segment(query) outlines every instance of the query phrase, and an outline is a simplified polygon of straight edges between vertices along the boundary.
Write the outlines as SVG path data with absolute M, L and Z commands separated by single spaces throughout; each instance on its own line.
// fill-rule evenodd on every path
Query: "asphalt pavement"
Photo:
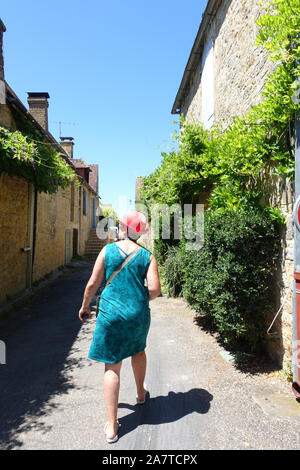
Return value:
M 0 339 L 6 343 L 6 364 L 0 365 L 0 449 L 45 450 L 51 449 L 140 450 L 264 449 L 300 449 L 300 405 L 291 394 L 290 385 L 269 368 L 252 373 L 238 368 L 232 363 L 224 359 L 224 350 L 215 336 L 201 329 L 194 321 L 194 314 L 182 299 L 158 298 L 151 302 L 151 324 L 146 352 L 148 361 L 146 383 L 150 396 L 144 405 L 135 405 L 136 393 L 130 359 L 124 360 L 122 365 L 119 410 L 120 429 L 118 443 L 106 444 L 103 427 L 106 421 L 102 384 L 104 365 L 87 358 L 95 323 L 95 317 L 82 325 L 78 318 L 83 292 L 92 268 L 92 262 L 86 261 L 66 269 L 59 278 L 53 280 L 28 299 L 4 320 L 0 320 Z

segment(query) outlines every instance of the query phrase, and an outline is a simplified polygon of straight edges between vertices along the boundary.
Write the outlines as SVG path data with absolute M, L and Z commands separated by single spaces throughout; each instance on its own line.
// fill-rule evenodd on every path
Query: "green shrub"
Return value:
M 179 247 L 180 240 L 174 238 L 174 214 L 171 214 L 170 219 L 170 239 L 162 239 L 162 217 L 159 218 L 159 237 L 154 240 L 154 248 L 153 253 L 158 263 L 162 265 L 165 263 L 170 247 Z
M 183 278 L 184 274 L 185 258 L 185 253 L 182 248 L 172 246 L 168 248 L 168 249 L 164 264 L 163 263 L 162 273 L 166 289 L 169 296 L 176 297 L 182 296 L 183 292 L 182 293 L 184 279 Z
M 263 213 L 251 211 L 242 213 L 210 214 L 205 217 L 205 240 L 204 247 L 198 251 L 186 251 L 184 272 L 183 287 L 184 297 L 199 315 L 207 315 L 225 343 L 232 347 L 254 352 L 261 349 L 265 335 L 265 315 L 274 309 L 274 277 L 280 250 L 280 227 L 277 222 L 272 220 L 267 212 Z

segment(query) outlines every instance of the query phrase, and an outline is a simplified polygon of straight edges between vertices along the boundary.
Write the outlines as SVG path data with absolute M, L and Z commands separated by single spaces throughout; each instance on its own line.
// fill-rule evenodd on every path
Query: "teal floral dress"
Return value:
M 97 320 L 92 342 L 88 357 L 94 360 L 107 363 L 117 363 L 144 350 L 146 346 L 146 340 L 150 325 L 150 314 L 148 290 L 144 283 L 150 260 L 151 253 L 146 249 L 142 247 L 125 266 L 104 289 L 101 295 Z M 106 246 L 105 261 L 104 261 L 106 281 L 125 259 L 120 250 L 128 256 L 115 242 Z

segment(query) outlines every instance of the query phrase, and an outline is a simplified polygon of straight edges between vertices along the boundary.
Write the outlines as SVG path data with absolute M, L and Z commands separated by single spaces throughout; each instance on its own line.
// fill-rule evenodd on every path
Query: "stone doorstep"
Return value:
M 86 244 L 85 246 L 86 250 L 87 248 L 98 249 L 103 249 L 101 248 L 105 247 L 105 245 L 95 244 Z
M 88 240 L 87 242 L 86 240 L 86 244 L 97 245 L 97 246 L 99 245 L 103 246 L 101 245 L 105 246 L 105 243 L 98 241 L 95 240 L 95 241 Z
M 91 243 L 89 242 L 84 245 L 86 246 L 91 246 L 93 248 L 101 247 L 101 248 L 106 245 L 103 243 Z
M 94 244 L 86 244 L 86 248 L 93 248 L 95 249 L 104 247 L 106 245 Z
M 276 417 L 291 418 L 300 418 L 300 400 L 294 397 L 291 390 L 291 396 L 280 394 L 271 394 L 255 395 L 251 397 L 261 408 L 265 414 Z M 237 354 L 226 351 L 218 352 L 224 360 L 229 363 L 234 364 L 237 362 L 246 362 L 253 356 L 250 354 L 244 354 L 246 353 Z M 300 437 L 300 431 L 299 434 Z
M 94 239 L 101 240 L 101 238 L 96 235 L 98 234 L 89 234 L 89 238 L 88 236 L 89 239 Z
M 99 248 L 99 247 L 101 248 L 105 246 L 106 245 L 94 244 L 86 243 L 86 248 L 90 247 L 93 248 Z
M 300 400 L 292 396 L 292 391 L 290 396 L 278 394 L 260 395 L 256 395 L 252 396 L 253 400 L 261 407 L 265 414 L 276 417 L 291 418 L 296 418 L 300 419 Z
M 86 246 L 99 247 L 99 246 L 102 247 L 106 245 L 99 243 L 94 243 L 86 242 Z

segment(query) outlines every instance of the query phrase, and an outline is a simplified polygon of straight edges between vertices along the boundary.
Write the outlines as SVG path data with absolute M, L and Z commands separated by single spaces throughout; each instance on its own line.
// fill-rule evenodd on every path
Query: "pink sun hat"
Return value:
M 125 226 L 130 230 L 134 232 L 143 235 L 141 234 L 146 234 L 148 231 L 148 225 L 146 216 L 142 213 L 135 210 L 133 210 L 126 215 L 122 218 L 118 218 L 118 220 L 121 224 Z

